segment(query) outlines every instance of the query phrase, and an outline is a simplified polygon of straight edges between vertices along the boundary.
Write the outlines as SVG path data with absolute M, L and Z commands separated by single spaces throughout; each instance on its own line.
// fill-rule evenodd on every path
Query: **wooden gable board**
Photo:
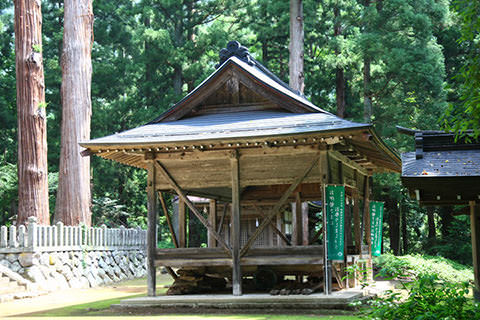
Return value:
M 246 92 L 252 94 L 253 101 L 245 101 L 247 106 L 253 107 L 258 102 L 261 110 L 276 108 L 282 109 L 295 113 L 326 112 L 312 104 L 304 98 L 280 85 L 263 73 L 246 64 L 234 56 L 228 60 L 196 88 L 175 105 L 151 123 L 155 123 L 178 120 L 185 117 L 197 115 L 203 106 L 218 102 L 219 107 L 214 111 L 219 113 L 226 112 L 238 112 L 238 108 L 232 111 L 232 106 L 242 107 L 241 102 L 241 94 L 245 95 Z

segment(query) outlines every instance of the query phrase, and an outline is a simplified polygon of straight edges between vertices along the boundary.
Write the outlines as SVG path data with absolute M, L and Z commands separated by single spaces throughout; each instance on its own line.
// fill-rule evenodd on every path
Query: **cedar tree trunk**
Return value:
M 90 158 L 80 156 L 81 149 L 78 143 L 90 139 L 91 99 L 91 49 L 93 42 L 93 13 L 91 0 L 64 0 L 64 27 L 62 61 L 62 86 L 61 91 L 62 105 L 61 149 L 59 175 L 59 182 L 56 203 L 55 221 L 60 221 L 67 225 L 77 225 L 81 223 L 91 226 L 91 218 L 90 205 L 91 201 L 90 180 Z
M 336 70 L 336 94 L 337 116 L 343 119 L 346 115 L 345 89 L 345 82 L 344 69 L 337 65 Z M 340 14 L 340 10 L 337 3 L 334 9 L 334 15 L 335 19 L 334 28 L 334 37 L 340 37 L 342 32 L 341 27 L 340 18 L 341 20 Z M 336 47 L 335 52 L 336 56 L 339 56 L 342 52 Z
M 38 224 L 49 225 L 47 150 L 46 129 L 46 110 L 43 66 L 41 29 L 42 25 L 41 0 L 15 0 L 15 38 L 17 105 L 18 131 L 18 211 L 17 224 L 25 224 L 28 216 L 36 216 Z
M 435 208 L 431 206 L 429 206 L 427 207 L 427 211 L 428 231 L 428 239 L 431 240 L 435 240 L 436 236 L 435 216 Z
M 290 43 L 289 47 L 290 51 L 289 68 L 289 83 L 290 87 L 302 93 L 304 90 L 304 40 L 303 17 L 303 9 L 302 0 L 290 0 Z
M 372 101 L 370 88 L 371 82 L 371 60 L 367 53 L 363 53 L 365 54 L 363 61 L 363 79 L 364 111 L 364 121 L 367 123 L 371 122 L 371 119 L 373 114 L 372 105 Z M 365 6 L 364 10 L 367 10 L 370 5 L 370 0 L 365 0 L 364 5 Z M 366 30 L 369 27 L 367 22 Z

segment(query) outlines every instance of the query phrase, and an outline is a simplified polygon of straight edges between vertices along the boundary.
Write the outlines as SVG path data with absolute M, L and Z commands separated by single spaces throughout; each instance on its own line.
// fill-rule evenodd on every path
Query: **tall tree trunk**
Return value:
M 371 79 L 370 67 L 371 65 L 370 58 L 366 57 L 364 57 L 363 65 L 363 85 L 364 93 L 363 91 L 364 97 L 364 121 L 367 123 L 371 122 L 372 114 L 373 116 L 372 106 L 371 93 L 370 89 Z
M 430 206 L 428 206 L 427 208 L 427 212 L 428 230 L 428 239 L 431 240 L 435 240 L 436 236 L 436 232 L 434 211 L 434 207 Z
M 290 0 L 290 43 L 289 47 L 290 51 L 289 62 L 289 83 L 290 87 L 302 93 L 304 92 L 304 44 L 303 13 L 303 7 L 302 0 Z
M 90 158 L 80 156 L 81 149 L 78 143 L 90 139 L 91 104 L 91 48 L 93 44 L 93 13 L 91 0 L 64 0 L 64 25 L 62 63 L 62 86 L 61 90 L 62 104 L 61 147 L 59 174 L 59 182 L 56 203 L 55 221 L 61 221 L 67 225 L 77 225 L 84 222 L 87 226 L 91 226 L 91 215 L 90 206 L 91 202 L 90 179 Z
M 389 213 L 389 223 L 390 245 L 391 249 L 395 255 L 400 255 L 400 216 L 396 201 L 393 199 L 388 199 L 385 204 L 388 209 Z
M 408 210 L 403 210 L 401 217 L 402 219 L 401 227 L 402 231 L 403 249 L 403 255 L 407 254 L 409 249 L 408 235 L 407 228 L 407 216 Z
M 345 89 L 345 80 L 344 71 L 343 67 L 337 65 L 336 70 L 336 98 L 337 112 L 337 116 L 344 118 L 346 114 Z M 342 32 L 341 28 L 340 15 L 340 9 L 337 2 L 334 9 L 334 36 L 339 38 Z M 341 54 L 340 50 L 337 45 L 335 52 L 337 58 Z
M 181 64 L 178 62 L 172 67 L 174 68 L 173 79 L 173 85 L 174 93 L 179 96 L 182 94 L 183 80 L 183 72 Z M 184 39 L 183 34 L 184 30 L 183 17 L 180 17 L 179 20 L 175 26 L 174 39 L 177 50 L 183 47 L 184 43 Z
M 42 24 L 41 1 L 29 0 L 15 0 L 15 38 L 17 105 L 18 131 L 18 211 L 17 224 L 24 224 L 29 216 L 35 216 L 40 224 L 49 225 L 48 180 L 46 125 L 46 110 L 43 65 L 41 28 Z
M 453 217 L 452 213 L 453 211 L 453 207 L 451 206 L 441 206 L 439 210 L 439 214 L 441 222 L 440 232 L 441 232 L 442 239 L 444 239 L 448 238 L 451 234 L 451 229 L 450 229 L 454 218 Z
M 364 52 L 363 65 L 363 89 L 364 111 L 364 121 L 368 124 L 370 122 L 373 114 L 372 107 L 372 103 L 370 87 L 371 83 L 371 58 L 367 52 Z M 371 1 L 369 0 L 364 0 L 364 10 L 366 11 L 370 5 Z M 370 32 L 369 27 L 369 21 L 365 21 L 364 29 L 366 33 Z

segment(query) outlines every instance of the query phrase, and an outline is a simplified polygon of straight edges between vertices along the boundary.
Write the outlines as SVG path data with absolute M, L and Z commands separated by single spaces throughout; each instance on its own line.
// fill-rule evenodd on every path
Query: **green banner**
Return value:
M 344 260 L 344 230 L 345 222 L 344 224 L 345 206 L 345 190 L 344 186 L 326 185 L 326 205 L 327 227 L 328 249 L 328 260 Z
M 372 256 L 381 256 L 382 239 L 383 219 L 384 203 L 383 202 L 371 201 L 370 204 L 370 216 L 371 230 L 372 252 Z

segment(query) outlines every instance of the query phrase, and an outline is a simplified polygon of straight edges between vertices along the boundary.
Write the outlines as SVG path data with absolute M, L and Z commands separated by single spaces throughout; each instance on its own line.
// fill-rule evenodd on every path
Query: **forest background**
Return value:
M 315 105 L 337 114 L 337 92 L 343 90 L 345 97 L 345 119 L 362 122 L 372 122 L 384 141 L 399 152 L 410 151 L 414 145 L 413 139 L 397 132 L 395 125 L 418 129 L 441 129 L 445 127 L 445 119 L 455 114 L 455 106 L 461 103 L 464 81 L 458 75 L 474 49 L 474 41 L 461 41 L 461 17 L 457 14 L 469 1 L 429 0 L 328 0 L 322 1 L 304 0 L 305 63 L 305 94 Z M 197 85 L 214 70 L 219 51 L 230 40 L 237 40 L 247 47 L 255 58 L 288 83 L 289 1 L 255 0 L 207 0 L 94 0 L 93 5 L 95 18 L 92 54 L 92 137 L 99 137 L 142 125 L 159 115 Z M 384 251 L 391 251 L 395 254 L 422 253 L 444 256 L 465 264 L 471 264 L 471 248 L 468 216 L 454 215 L 461 207 L 420 208 L 408 195 L 397 174 L 376 174 L 373 181 L 374 199 L 385 201 L 384 236 Z M 0 225 L 12 223 L 17 211 L 17 137 L 13 1 L 0 0 Z M 146 172 L 92 156 L 92 224 L 146 226 Z M 63 1 L 42 1 L 43 47 L 48 127 L 48 148 L 50 211 L 53 217 L 59 169 L 61 109 L 60 93 L 61 79 L 61 53 L 63 30 Z

